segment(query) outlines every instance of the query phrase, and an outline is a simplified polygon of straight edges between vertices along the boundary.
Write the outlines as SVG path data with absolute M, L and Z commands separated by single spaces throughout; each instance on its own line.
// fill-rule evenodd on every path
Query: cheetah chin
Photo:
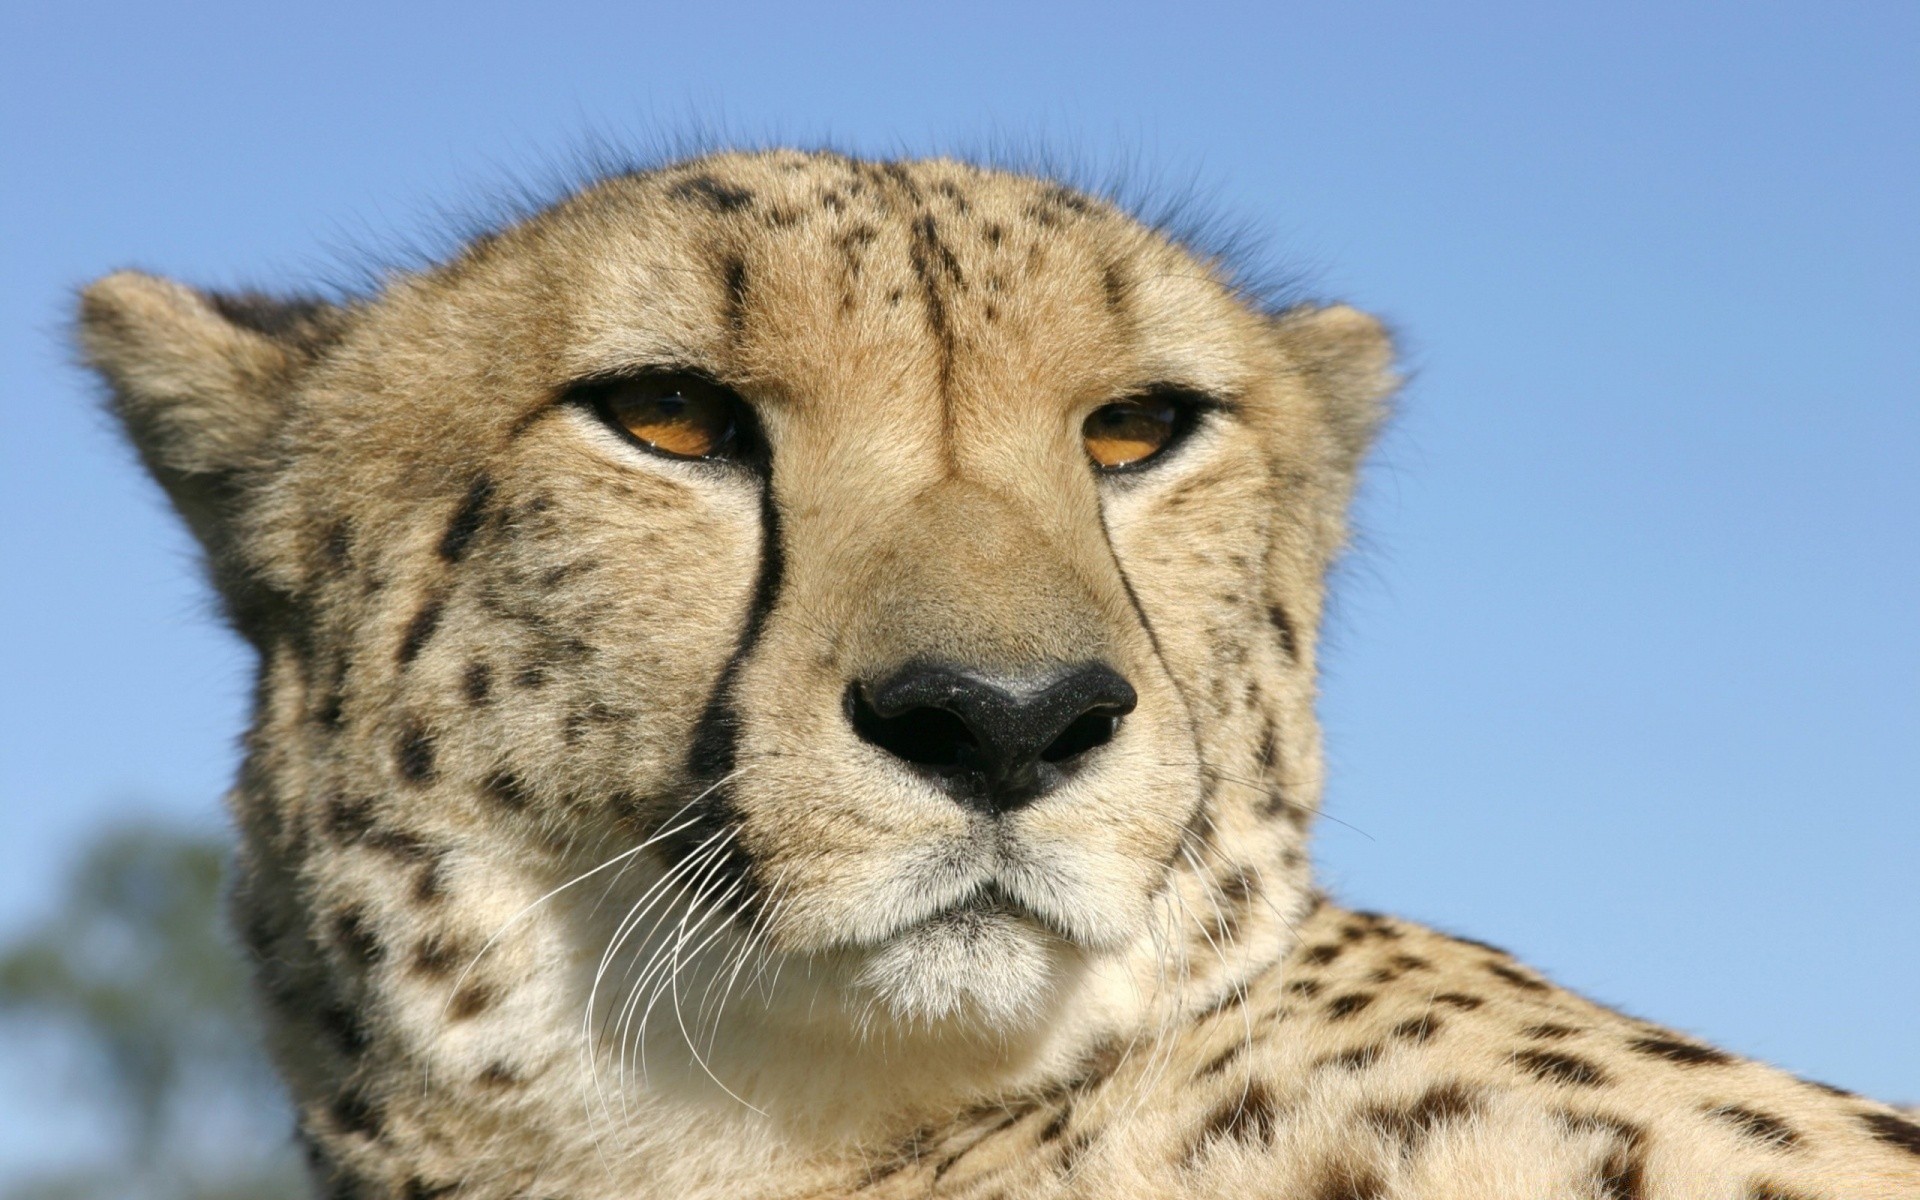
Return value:
M 1920 1126 L 1891 1107 L 1793 1077 L 1570 994 L 1496 948 L 1330 902 L 1314 886 L 1307 850 L 1325 775 L 1314 703 L 1322 610 L 1356 475 L 1398 379 L 1383 325 L 1348 306 L 1263 301 L 1221 256 L 1061 182 L 956 162 L 775 151 L 710 156 L 609 176 L 358 297 L 213 293 L 129 271 L 84 291 L 77 335 L 133 445 L 200 542 L 230 622 L 259 654 L 253 714 L 230 807 L 240 833 L 231 906 L 318 1195 L 334 1200 L 818 1200 L 1270 1197 L 1292 1200 L 1828 1200 L 1920 1196 Z

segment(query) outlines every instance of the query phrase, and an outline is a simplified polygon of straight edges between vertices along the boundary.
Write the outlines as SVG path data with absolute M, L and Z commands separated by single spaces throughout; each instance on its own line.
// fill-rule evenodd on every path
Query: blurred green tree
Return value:
M 0 950 L 0 1038 L 44 1054 L 55 1047 L 77 1065 L 62 1078 L 96 1147 L 84 1161 L 14 1179 L 0 1178 L 0 1195 L 11 1200 L 289 1200 L 308 1195 L 290 1136 L 291 1119 L 281 1087 L 261 1053 L 243 966 L 226 930 L 221 896 L 227 845 L 203 834 L 151 825 L 104 831 L 78 861 L 57 912 Z

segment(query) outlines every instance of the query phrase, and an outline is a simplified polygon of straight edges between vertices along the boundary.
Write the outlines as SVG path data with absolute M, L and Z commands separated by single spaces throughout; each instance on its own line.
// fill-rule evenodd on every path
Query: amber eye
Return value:
M 595 403 L 604 419 L 650 449 L 678 458 L 709 459 L 727 456 L 740 436 L 741 402 L 729 390 L 690 374 L 665 374 L 615 382 L 600 386 Z
M 1090 414 L 1082 427 L 1085 450 L 1096 466 L 1104 470 L 1114 470 L 1138 465 L 1155 456 L 1170 444 L 1180 424 L 1181 408 L 1170 399 L 1148 396 L 1107 404 Z

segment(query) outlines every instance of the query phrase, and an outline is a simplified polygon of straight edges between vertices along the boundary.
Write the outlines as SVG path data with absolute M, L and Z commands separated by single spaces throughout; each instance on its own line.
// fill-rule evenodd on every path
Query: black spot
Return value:
M 693 176 L 677 183 L 668 190 L 669 197 L 677 201 L 698 203 L 714 212 L 733 213 L 751 205 L 755 199 L 753 193 L 746 189 L 724 183 L 710 175 L 702 174 Z
M 357 1055 L 369 1045 L 370 1037 L 358 1016 L 350 1009 L 343 1005 L 335 1003 L 321 1006 L 315 1013 L 315 1020 L 322 1030 L 345 1055 L 352 1056 Z
M 531 665 L 522 668 L 515 674 L 514 685 L 525 690 L 536 690 L 542 687 L 548 680 L 548 674 L 544 667 L 537 665 Z
M 1740 1105 L 1729 1104 L 1704 1108 L 1707 1115 L 1732 1125 L 1745 1137 L 1775 1149 L 1790 1149 L 1799 1143 L 1801 1134 L 1781 1118 Z
M 451 1019 L 457 1021 L 467 1020 L 488 1010 L 498 1000 L 494 990 L 485 983 L 468 983 L 453 995 L 448 1005 L 448 1014 Z
M 1595 1062 L 1563 1052 L 1530 1049 L 1514 1052 L 1509 1060 L 1535 1077 L 1544 1081 L 1582 1087 L 1600 1087 L 1611 1082 L 1609 1076 Z
M 1376 1106 L 1364 1111 L 1364 1118 L 1384 1133 L 1398 1140 L 1409 1154 L 1416 1151 L 1425 1140 L 1441 1127 L 1470 1118 L 1478 1108 L 1478 1100 L 1474 1094 L 1456 1081 L 1434 1085 L 1411 1104 L 1402 1107 Z
M 1858 1113 L 1859 1119 L 1876 1138 L 1885 1143 L 1920 1157 L 1920 1125 L 1889 1113 Z
M 466 495 L 454 513 L 439 544 L 439 554 L 446 562 L 455 563 L 461 561 L 485 521 L 488 506 L 494 493 L 494 483 L 486 473 L 480 473 L 472 482 Z
M 471 956 L 467 947 L 444 935 L 435 933 L 428 936 L 417 945 L 411 959 L 411 965 L 414 971 L 429 978 L 441 978 L 450 974 Z
M 1470 938 L 1450 935 L 1451 940 L 1505 957 L 1511 957 L 1511 953 L 1501 947 L 1482 941 Z
M 507 1090 L 519 1087 L 523 1082 L 507 1063 L 496 1061 L 484 1069 L 477 1078 L 477 1082 L 481 1087 L 493 1090 Z
M 1271 1141 L 1277 1110 L 1276 1102 L 1264 1086 L 1257 1082 L 1251 1082 L 1237 1094 L 1218 1106 L 1203 1122 L 1185 1158 L 1190 1163 L 1206 1153 L 1212 1144 L 1229 1140 L 1245 1144 L 1268 1145 Z
M 379 961 L 383 955 L 383 948 L 374 932 L 364 909 L 356 907 L 345 910 L 333 919 L 334 940 L 356 965 L 365 968 Z
M 337 730 L 343 726 L 343 712 L 344 698 L 337 689 L 327 692 L 315 714 L 315 719 L 328 730 Z
M 1854 1098 L 1857 1093 L 1823 1082 L 1805 1079 L 1799 1081 L 1828 1095 L 1843 1098 Z
M 415 615 L 408 626 L 396 654 L 397 662 L 403 667 L 415 659 L 438 628 L 444 611 L 444 601 L 438 598 L 429 600 Z
M 1645 1143 L 1647 1135 L 1645 1128 L 1612 1114 L 1559 1110 L 1554 1115 L 1571 1130 L 1578 1132 L 1598 1132 L 1617 1141 L 1630 1148 L 1638 1148 Z
M 402 1200 L 440 1200 L 457 1190 L 458 1184 L 430 1184 L 426 1180 L 416 1177 L 407 1180 L 402 1189 Z
M 1562 1040 L 1582 1032 L 1579 1028 L 1555 1023 L 1544 1023 L 1529 1026 L 1521 1030 L 1522 1035 L 1534 1039 L 1552 1041 Z
M 1309 978 L 1302 978 L 1290 982 L 1285 989 L 1289 994 L 1297 995 L 1310 999 L 1316 997 L 1323 989 L 1322 983 L 1317 980 Z
M 1485 970 L 1519 989 L 1536 992 L 1545 992 L 1551 990 L 1550 985 L 1500 963 L 1486 963 Z
M 1236 1010 L 1247 1001 L 1247 993 L 1243 987 L 1235 986 L 1213 1000 L 1195 1013 L 1194 1020 L 1196 1024 L 1230 1011 Z
M 1368 1044 L 1323 1056 L 1315 1060 L 1313 1064 L 1314 1068 L 1330 1068 L 1348 1070 L 1360 1070 L 1370 1067 L 1379 1060 L 1384 1051 L 1384 1047 L 1377 1044 Z
M 1430 1012 L 1419 1017 L 1402 1022 L 1394 1026 L 1389 1032 L 1389 1036 L 1396 1039 L 1422 1043 L 1430 1042 L 1443 1026 L 1442 1019 Z
M 335 1126 L 341 1133 L 377 1138 L 381 1128 L 380 1114 L 371 1099 L 357 1090 L 350 1090 L 337 1097 L 330 1110 L 330 1115 Z
M 476 661 L 468 665 L 463 677 L 463 692 L 469 704 L 475 706 L 483 705 L 490 699 L 492 684 L 492 669 L 488 664 Z
M 1343 954 L 1346 946 L 1333 943 L 1328 943 L 1310 947 L 1302 953 L 1302 960 L 1310 965 L 1319 966 L 1330 964 Z
M 1378 1200 L 1385 1195 L 1385 1184 L 1372 1171 L 1346 1163 L 1335 1163 L 1328 1168 L 1328 1172 L 1315 1182 L 1315 1191 L 1311 1193 L 1311 1200 Z
M 1071 1118 L 1072 1104 L 1066 1104 L 1058 1111 L 1038 1133 L 1036 1141 L 1040 1144 L 1045 1144 L 1058 1139 L 1067 1129 Z
M 502 770 L 491 774 L 483 785 L 483 792 L 490 799 L 512 810 L 523 810 L 529 805 L 529 797 L 521 779 L 512 771 Z
M 424 785 L 432 782 L 436 775 L 434 741 L 425 727 L 416 722 L 411 724 L 403 731 L 396 748 L 396 761 L 401 776 L 411 784 Z
M 1372 993 L 1347 993 L 1330 1000 L 1325 1007 L 1329 1020 L 1343 1020 L 1363 1010 L 1374 1001 L 1375 997 Z
M 1217 1074 L 1249 1051 L 1249 1043 L 1242 1041 L 1234 1044 L 1218 1054 L 1203 1067 L 1199 1073 L 1202 1077 Z
M 1792 1191 L 1768 1182 L 1756 1181 L 1750 1184 L 1745 1200 L 1809 1200 L 1804 1194 Z
M 1277 603 L 1268 607 L 1268 619 L 1276 631 L 1280 647 L 1284 655 L 1291 661 L 1298 662 L 1299 652 L 1297 634 L 1291 618 L 1284 608 Z
M 1646 1179 L 1645 1160 L 1639 1151 L 1630 1147 L 1616 1147 L 1600 1165 L 1597 1182 L 1600 1200 L 1644 1200 Z
M 1433 998 L 1437 1002 L 1446 1004 L 1463 1011 L 1472 1011 L 1484 1005 L 1484 1000 L 1477 996 L 1452 991 L 1439 993 Z
M 345 571 L 351 562 L 353 535 L 352 519 L 342 518 L 332 524 L 322 545 L 323 560 L 327 568 L 335 572 Z
M 1735 1061 L 1728 1054 L 1712 1048 L 1661 1037 L 1644 1037 L 1628 1042 L 1628 1048 L 1632 1051 L 1685 1066 L 1726 1065 Z
M 327 831 L 339 841 L 345 844 L 351 844 L 364 838 L 374 826 L 373 815 L 374 802 L 369 798 L 354 799 L 338 798 L 327 807 L 325 822 Z

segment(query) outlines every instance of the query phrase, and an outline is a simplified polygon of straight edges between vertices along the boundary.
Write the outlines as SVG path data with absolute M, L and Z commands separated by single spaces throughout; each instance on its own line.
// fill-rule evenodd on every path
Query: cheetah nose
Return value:
M 1125 678 L 1103 663 L 1083 663 L 1044 673 L 1013 677 L 987 674 L 955 664 L 925 661 L 910 663 L 874 684 L 851 684 L 844 703 L 857 735 L 937 781 L 960 804 L 995 817 L 1019 809 L 1059 786 L 1098 748 L 1114 738 L 1122 718 L 1134 709 L 1138 696 Z

